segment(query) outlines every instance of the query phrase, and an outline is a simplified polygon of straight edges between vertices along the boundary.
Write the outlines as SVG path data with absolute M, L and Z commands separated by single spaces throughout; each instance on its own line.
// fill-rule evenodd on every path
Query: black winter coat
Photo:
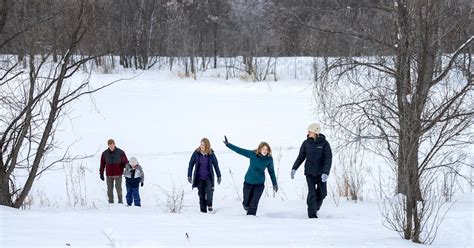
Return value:
M 302 163 L 306 160 L 305 165 L 305 175 L 314 176 L 320 176 L 323 174 L 329 175 L 332 163 L 332 152 L 329 143 L 326 138 L 323 134 L 319 134 L 315 139 L 309 137 L 305 140 L 301 146 L 298 156 L 293 166 L 292 170 L 297 170 Z

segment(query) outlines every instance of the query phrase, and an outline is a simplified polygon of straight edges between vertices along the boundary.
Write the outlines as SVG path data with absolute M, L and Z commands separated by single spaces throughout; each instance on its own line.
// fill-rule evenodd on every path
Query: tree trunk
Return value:
M 406 96 L 410 94 L 411 89 L 410 82 L 410 67 L 409 50 L 410 46 L 408 38 L 409 32 L 410 32 L 408 22 L 408 12 L 405 4 L 398 0 L 398 9 L 397 15 L 399 41 L 396 59 L 396 72 L 397 102 L 400 114 L 399 119 L 400 126 L 399 141 L 398 167 L 397 178 L 397 192 L 408 196 L 408 173 L 406 161 L 403 157 L 407 152 L 402 150 L 406 148 L 407 138 L 404 136 L 409 135 L 404 133 L 409 127 L 407 120 L 408 116 L 407 116 L 408 104 Z
M 217 67 L 217 60 L 218 48 L 217 44 L 218 44 L 217 40 L 217 36 L 218 26 L 217 22 L 214 22 L 213 33 L 213 43 L 214 61 L 213 68 L 216 69 Z
M 412 47 L 409 37 L 410 33 L 409 14 L 405 1 L 399 0 L 397 16 L 399 41 L 398 45 L 396 63 L 396 72 L 397 100 L 399 111 L 399 143 L 397 164 L 398 164 L 397 192 L 406 195 L 406 209 L 405 213 L 406 221 L 404 231 L 404 239 L 410 239 L 415 242 L 420 242 L 420 233 L 421 229 L 417 206 L 417 201 L 421 200 L 421 192 L 418 169 L 418 154 L 420 145 L 421 131 L 421 114 L 418 102 L 415 103 L 412 87 L 410 66 L 411 62 L 410 56 Z
M 8 175 L 5 171 L 1 170 L 0 171 L 0 205 L 6 206 L 10 206 L 12 205 L 12 201 L 10 193 L 10 191 L 9 177 Z

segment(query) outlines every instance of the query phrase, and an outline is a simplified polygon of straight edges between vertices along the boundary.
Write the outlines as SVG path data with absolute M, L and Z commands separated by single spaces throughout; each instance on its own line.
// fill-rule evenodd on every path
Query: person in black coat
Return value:
M 213 212 L 213 202 L 214 180 L 214 172 L 217 176 L 217 183 L 220 184 L 221 182 L 221 174 L 219 168 L 217 159 L 214 152 L 211 148 L 210 142 L 206 137 L 201 140 L 200 146 L 196 149 L 192 155 L 189 163 L 188 172 L 188 181 L 192 184 L 192 188 L 198 187 L 198 191 L 200 207 L 201 212 L 205 213 L 209 212 Z M 193 168 L 195 169 L 193 174 Z
M 306 159 L 305 166 L 305 174 L 308 187 L 307 205 L 308 217 L 311 218 L 318 218 L 317 212 L 318 212 L 324 199 L 327 195 L 327 180 L 330 172 L 332 161 L 332 153 L 330 145 L 325 136 L 319 132 L 322 130 L 318 123 L 313 123 L 307 129 L 308 133 L 307 138 L 302 144 L 297 158 L 292 168 L 291 177 L 293 180 L 297 169 Z

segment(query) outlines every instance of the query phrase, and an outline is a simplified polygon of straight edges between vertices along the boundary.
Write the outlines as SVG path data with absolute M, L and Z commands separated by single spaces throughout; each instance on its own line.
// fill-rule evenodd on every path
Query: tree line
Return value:
M 170 0 L 86 0 L 88 24 L 87 31 L 74 53 L 84 55 L 120 56 L 120 65 L 126 68 L 147 69 L 153 66 L 159 57 L 187 57 L 190 69 L 195 72 L 197 66 L 217 68 L 217 58 L 243 56 L 247 62 L 256 57 L 307 56 L 322 57 L 379 55 L 394 55 L 398 30 L 390 21 L 392 17 L 388 7 L 394 4 L 386 0 L 342 0 L 338 1 L 320 0 Z M 67 53 L 68 43 L 66 33 L 71 31 L 71 13 L 75 13 L 79 7 L 73 2 L 65 0 L 2 0 L 0 11 L 1 39 L 3 43 L 14 37 L 15 41 L 1 46 L 0 53 L 18 55 L 19 61 L 24 61 L 25 56 L 30 53 L 40 54 L 51 53 L 55 62 Z M 469 27 L 472 31 L 472 7 L 469 0 L 442 1 L 442 10 L 445 18 L 436 32 L 448 34 L 439 41 L 441 52 L 453 52 L 469 35 Z M 95 61 L 100 65 L 104 57 L 100 56 Z M 198 65 L 196 58 L 207 58 Z

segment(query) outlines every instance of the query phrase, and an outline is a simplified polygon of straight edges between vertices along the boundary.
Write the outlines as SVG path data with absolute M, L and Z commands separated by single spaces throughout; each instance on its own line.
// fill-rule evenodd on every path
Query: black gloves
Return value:
M 274 192 L 278 192 L 278 185 L 274 185 L 273 188 Z
M 105 179 L 103 174 L 100 174 L 100 178 L 103 182 Z
M 192 183 L 192 179 L 193 178 L 189 177 L 187 178 L 189 183 Z
M 218 185 L 220 185 L 221 181 L 221 177 L 218 177 L 217 180 Z
M 144 185 L 144 182 L 141 182 L 141 187 L 145 186 Z
M 226 136 L 224 136 L 224 141 L 222 142 L 226 145 L 230 144 L 229 143 L 228 140 Z

